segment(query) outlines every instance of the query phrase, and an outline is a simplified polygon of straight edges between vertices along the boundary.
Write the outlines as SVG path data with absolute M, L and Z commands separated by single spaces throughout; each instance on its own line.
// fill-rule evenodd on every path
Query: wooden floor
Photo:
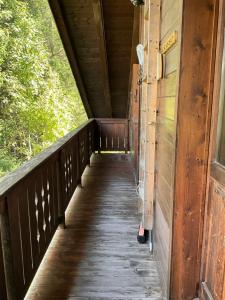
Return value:
M 147 299 L 158 300 L 162 299 L 158 273 L 157 272 L 156 263 L 149 253 L 148 246 L 138 244 L 136 239 L 138 223 L 137 210 L 137 203 L 138 199 L 130 164 L 126 155 L 95 154 L 91 160 L 91 166 L 86 169 L 83 178 L 83 188 L 78 188 L 68 208 L 66 218 L 67 226 L 66 230 L 61 229 L 57 230 L 56 234 L 25 299 L 38 299 L 42 300 L 51 299 L 83 299 L 102 300 L 127 299 Z

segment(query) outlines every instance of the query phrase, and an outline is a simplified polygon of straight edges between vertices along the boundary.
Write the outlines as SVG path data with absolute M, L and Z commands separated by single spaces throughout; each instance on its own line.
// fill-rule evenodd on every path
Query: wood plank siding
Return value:
M 136 240 L 137 228 L 137 204 L 138 198 L 131 166 L 128 155 L 95 154 L 91 160 L 91 166 L 86 169 L 82 179 L 83 187 L 76 190 L 74 197 L 66 213 L 66 220 L 67 228 L 58 230 L 36 277 L 25 299 L 30 300 L 44 300 L 51 299 L 60 300 L 64 299 L 121 300 L 133 300 L 137 299 L 162 300 L 159 277 L 155 260 L 150 255 L 147 245 L 139 245 Z
M 165 295 L 168 297 L 169 289 L 170 267 L 171 244 L 172 226 L 173 199 L 174 189 L 174 172 L 176 140 L 176 111 L 178 94 L 180 49 L 180 43 L 182 15 L 182 0 L 163 0 L 161 3 L 161 16 L 160 45 L 162 46 L 174 30 L 178 32 L 178 42 L 164 54 L 164 75 L 162 79 L 158 81 L 157 106 L 157 113 L 156 138 L 157 142 L 156 151 L 156 171 L 155 194 L 155 229 L 154 233 L 155 237 L 155 254 L 159 262 L 159 268 Z
M 65 0 L 57 1 L 49 0 L 57 24 L 63 40 L 66 51 L 72 67 L 78 87 L 88 115 L 93 117 L 100 118 L 114 117 L 117 118 L 125 118 L 127 114 L 128 93 L 128 89 L 130 74 L 131 50 L 132 46 L 133 28 L 134 8 L 130 1 L 110 0 L 105 1 L 87 0 Z M 75 64 L 75 58 L 77 63 Z

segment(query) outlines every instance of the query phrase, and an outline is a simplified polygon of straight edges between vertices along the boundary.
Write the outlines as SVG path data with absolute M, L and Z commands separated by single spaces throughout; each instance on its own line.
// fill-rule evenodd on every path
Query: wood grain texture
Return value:
M 125 118 L 127 115 L 128 95 L 128 91 L 130 75 L 131 60 L 132 52 L 131 54 L 133 34 L 134 12 L 134 7 L 130 1 L 110 0 L 102 2 L 103 6 L 103 10 L 105 29 L 106 44 L 108 60 L 109 76 L 112 107 L 113 118 Z
M 161 3 L 161 15 L 160 44 L 162 45 L 175 29 L 178 33 L 178 42 L 172 48 L 168 50 L 164 56 L 165 64 L 164 77 L 158 81 L 157 100 L 157 111 L 156 138 L 157 142 L 156 151 L 156 170 L 155 193 L 155 199 L 156 203 L 155 208 L 155 254 L 159 262 L 159 268 L 165 297 L 169 297 L 170 264 L 171 256 L 172 215 L 173 209 L 174 176 L 175 170 L 175 156 L 176 134 L 176 128 L 179 76 L 180 48 L 180 37 L 182 14 L 182 1 L 172 0 L 163 0 Z
M 149 0 L 148 3 L 148 16 L 147 14 L 149 20 L 147 24 L 148 28 L 148 44 L 146 68 L 147 82 L 148 87 L 147 88 L 146 111 L 145 136 L 145 159 L 144 196 L 144 227 L 149 230 L 153 230 L 153 207 L 155 192 L 155 171 L 156 137 L 157 102 L 157 59 L 159 48 L 160 22 L 160 0 Z
M 207 210 L 205 230 L 205 252 L 206 254 L 204 258 L 204 274 L 202 288 L 202 299 L 208 299 L 207 294 L 211 295 L 212 299 L 219 300 L 223 300 L 224 291 L 225 269 L 225 224 L 224 220 L 225 212 L 225 194 L 224 187 L 217 183 L 216 181 L 210 180 L 209 196 L 207 206 Z
M 89 116 L 106 118 L 111 116 L 119 118 L 125 118 L 127 114 L 128 92 L 128 88 L 130 71 L 131 53 L 133 30 L 134 7 L 129 1 L 109 0 L 105 1 L 95 0 L 65 0 L 57 1 L 49 0 L 57 24 L 69 59 L 84 103 Z
M 5 276 L 4 271 L 3 258 L 2 247 L 1 236 L 1 232 L 0 234 L 0 271 L 1 269 L 0 274 L 0 299 L 4 300 L 7 299 L 6 288 Z
M 60 35 L 61 38 L 66 51 L 67 56 L 70 63 L 73 74 L 75 78 L 78 89 L 84 105 L 87 114 L 89 118 L 93 117 L 93 112 L 89 102 L 87 93 L 85 89 L 84 82 L 82 78 L 81 71 L 79 67 L 77 59 L 76 54 L 74 51 L 69 31 L 62 12 L 62 8 L 60 4 L 60 1 L 56 0 L 49 0 L 49 4 L 56 22 Z
M 91 160 L 91 166 L 86 169 L 83 178 L 83 188 L 78 188 L 66 213 L 67 229 L 57 231 L 38 273 L 25 299 L 30 300 L 64 299 L 119 300 L 140 300 L 144 299 L 157 300 L 162 300 L 160 283 L 155 260 L 150 256 L 147 245 L 138 244 L 136 238 L 138 221 L 137 216 L 137 204 L 138 198 L 128 155 L 95 154 Z
M 171 268 L 171 281 L 170 298 L 175 300 L 180 299 L 188 300 L 197 297 L 200 284 L 200 264 L 202 245 L 203 220 L 206 191 L 210 124 L 212 99 L 211 95 L 212 89 L 211 85 L 214 67 L 214 39 L 215 27 L 217 23 L 217 11 L 216 9 L 217 1 L 212 0 L 208 1 L 201 0 L 197 1 L 189 1 L 184 0 L 183 7 L 183 19 L 180 76 L 177 129 L 176 169 L 173 223 L 172 255 Z
M 87 164 L 94 149 L 94 141 L 98 136 L 95 120 L 87 121 L 84 126 L 64 137 L 42 153 L 28 162 L 23 166 L 7 176 L 1 181 L 0 200 L 4 199 L 7 204 L 4 213 L 1 210 L 1 224 L 0 228 L 2 237 L 2 249 L 4 261 L 4 268 L 0 268 L 0 274 L 4 288 L 4 277 L 6 278 L 7 292 L 9 299 L 23 299 L 26 292 L 38 268 L 56 230 L 60 222 L 64 220 L 64 214 L 70 200 Z M 16 290 L 16 298 L 9 295 Z M 0 252 L 0 260 L 3 258 Z
M 97 29 L 98 39 L 99 43 L 99 47 L 100 63 L 102 68 L 103 78 L 103 85 L 104 95 L 105 101 L 108 106 L 108 109 L 110 113 L 110 116 L 112 116 L 111 98 L 110 91 L 109 83 L 108 66 L 107 55 L 106 46 L 105 35 L 104 20 L 102 4 L 102 0 L 92 0 L 92 5 L 94 16 L 95 22 Z
M 140 76 L 140 65 L 134 63 L 133 67 L 132 76 L 131 91 L 130 95 L 129 128 L 129 139 L 130 149 L 131 159 L 132 159 L 135 172 L 135 175 L 137 184 L 138 184 L 139 176 L 139 150 L 140 128 L 140 86 L 139 82 Z
M 215 69 L 212 70 L 214 76 L 212 93 L 213 97 L 212 119 L 210 137 L 210 151 L 208 163 L 208 185 L 206 198 L 204 230 L 201 265 L 201 285 L 200 298 L 206 300 L 204 299 L 212 298 L 218 300 L 225 299 L 225 230 L 224 213 L 225 205 L 225 170 L 224 166 L 217 162 L 218 158 L 217 153 L 218 125 L 220 110 L 220 106 L 219 104 L 221 100 L 220 93 L 222 81 L 223 80 L 221 74 L 223 57 L 224 45 L 225 7 L 225 1 L 221 0 L 218 4 L 219 8 L 218 27 L 214 26 L 217 33 L 214 44 L 216 49 L 215 62 Z
M 128 120 L 126 119 L 112 119 L 108 118 L 110 119 L 96 119 L 98 129 L 99 141 L 98 151 L 114 151 L 125 152 L 129 151 L 129 137 Z

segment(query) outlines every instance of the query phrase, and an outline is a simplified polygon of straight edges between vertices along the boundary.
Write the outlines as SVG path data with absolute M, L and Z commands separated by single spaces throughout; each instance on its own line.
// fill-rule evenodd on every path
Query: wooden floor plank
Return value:
M 83 188 L 77 188 L 66 213 L 67 230 L 58 229 L 46 255 L 32 284 L 25 299 L 34 300 L 45 300 L 50 299 L 61 300 L 65 299 L 78 300 L 110 300 L 140 300 L 144 299 L 157 300 L 162 300 L 159 276 L 154 258 L 149 254 L 148 246 L 138 244 L 136 237 L 138 224 L 137 207 L 138 199 L 131 166 L 127 155 L 94 154 L 91 160 L 91 166 L 86 169 L 82 179 Z

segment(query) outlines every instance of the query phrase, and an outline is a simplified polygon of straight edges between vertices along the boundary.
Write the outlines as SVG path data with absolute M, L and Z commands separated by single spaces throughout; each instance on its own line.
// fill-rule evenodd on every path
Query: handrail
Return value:
M 88 125 L 94 122 L 94 119 L 89 119 L 84 123 L 76 129 L 72 131 L 63 137 L 58 140 L 52 145 L 25 163 L 20 167 L 14 171 L 0 179 L 0 200 L 4 195 L 5 193 L 10 191 L 11 188 L 21 180 L 23 179 L 39 166 L 44 163 L 53 155 L 58 151 L 60 151 L 65 144 L 67 143 L 77 134 L 84 128 Z
M 60 223 L 64 224 L 65 220 L 65 211 L 76 188 L 81 182 L 81 176 L 87 164 L 89 164 L 91 154 L 96 149 L 95 142 L 97 138 L 96 121 L 93 119 L 86 122 L 80 127 L 59 140 L 53 145 L 26 163 L 21 167 L 4 178 L 0 182 L 0 204 L 1 238 L 2 242 L 5 277 L 8 299 L 23 299 L 28 288 L 46 251 L 57 228 Z M 2 256 L 0 252 L 0 261 L 2 260 Z
M 59 224 L 65 225 L 65 211 L 77 186 L 81 183 L 81 177 L 85 168 L 90 162 L 90 157 L 94 151 L 128 151 L 128 121 L 125 119 L 90 119 L 77 129 L 60 139 L 54 144 L 33 158 L 15 171 L 0 180 L 0 236 L 3 253 L 0 252 L 0 264 L 4 262 L 4 268 L 0 269 L 0 277 L 5 284 L 0 285 L 0 295 L 6 291 L 3 290 L 6 285 L 7 295 L 7 299 L 23 299 Z

